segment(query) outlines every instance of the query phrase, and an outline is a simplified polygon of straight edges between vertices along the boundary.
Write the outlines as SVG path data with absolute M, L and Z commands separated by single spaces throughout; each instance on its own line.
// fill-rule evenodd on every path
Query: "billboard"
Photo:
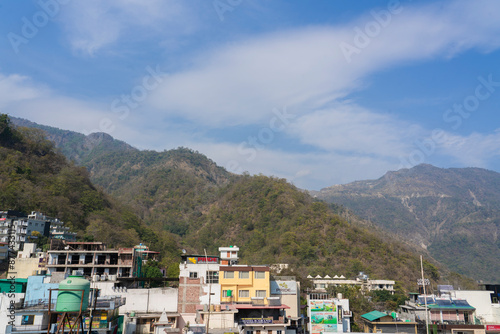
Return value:
M 297 286 L 296 281 L 277 281 L 279 280 L 273 281 L 273 279 L 270 283 L 271 295 L 296 295 L 297 293 Z
M 327 299 L 329 300 L 308 300 L 308 315 L 310 320 L 309 329 L 310 334 L 323 334 L 326 332 L 335 332 L 342 331 L 342 326 L 338 324 L 338 316 L 337 307 L 333 300 Z
M 216 264 L 219 262 L 219 258 L 217 257 L 200 257 L 194 256 L 192 257 L 188 257 L 187 260 L 193 264 L 203 264 L 212 263 Z

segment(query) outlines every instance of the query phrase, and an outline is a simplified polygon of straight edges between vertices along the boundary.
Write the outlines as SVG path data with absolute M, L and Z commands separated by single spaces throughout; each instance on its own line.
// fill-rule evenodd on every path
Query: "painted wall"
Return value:
M 57 283 L 50 283 L 50 276 L 28 276 L 27 286 L 25 300 L 25 305 L 32 305 L 37 304 L 41 301 L 48 301 L 49 297 L 49 289 L 57 289 L 60 285 Z M 53 303 L 57 298 L 57 291 L 53 291 L 52 296 Z
M 233 266 L 229 267 L 221 267 L 220 270 L 220 277 L 219 277 L 221 289 L 221 302 L 246 302 L 250 303 L 252 297 L 256 297 L 256 290 L 263 290 L 266 292 L 265 296 L 270 298 L 270 277 L 269 268 L 265 271 L 256 271 L 252 269 L 248 270 L 238 270 L 238 266 Z M 232 296 L 230 297 L 224 296 L 224 291 L 228 290 L 232 290 Z M 240 291 L 245 290 L 249 291 L 248 297 L 242 297 Z M 248 278 L 243 278 L 240 273 L 248 273 Z M 263 278 L 257 278 L 258 273 L 264 273 Z M 265 299 L 265 303 L 267 304 L 267 299 Z M 231 273 L 233 273 L 231 278 Z
M 156 312 L 160 313 L 164 311 L 168 313 L 170 312 L 174 313 L 177 312 L 177 301 L 178 293 L 176 288 L 169 288 L 133 289 L 113 289 L 115 283 L 111 282 L 93 282 L 90 287 L 101 289 L 100 296 L 120 296 L 126 298 L 126 304 L 120 307 L 119 311 L 121 315 L 131 311 L 138 312 Z

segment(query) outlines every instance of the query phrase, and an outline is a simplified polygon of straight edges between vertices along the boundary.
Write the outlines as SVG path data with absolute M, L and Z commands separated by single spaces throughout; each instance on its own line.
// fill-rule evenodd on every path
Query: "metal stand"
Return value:
M 48 312 L 49 318 L 49 325 L 47 330 L 47 334 L 50 334 L 51 326 L 52 315 L 62 313 L 62 317 L 61 321 L 57 326 L 56 334 L 77 334 L 81 331 L 82 334 L 84 333 L 84 326 L 82 309 L 83 303 L 84 294 L 85 290 L 81 289 L 60 289 L 65 291 L 81 291 L 80 308 L 78 312 L 52 312 L 52 291 L 58 291 L 59 289 L 49 289 L 49 308 Z M 72 324 L 70 314 L 77 314 L 76 318 Z M 92 327 L 92 323 L 90 321 L 89 325 L 90 331 Z

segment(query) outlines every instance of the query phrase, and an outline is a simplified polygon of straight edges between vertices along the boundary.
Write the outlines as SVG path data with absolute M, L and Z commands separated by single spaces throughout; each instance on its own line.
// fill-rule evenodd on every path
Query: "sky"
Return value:
M 500 1 L 408 1 L 172 0 L 44 0 L 32 1 L 2 0 L 0 6 L 0 112 L 42 124 L 83 133 L 104 132 L 137 148 L 161 151 L 185 146 L 200 152 L 231 172 L 269 175 L 284 178 L 300 188 L 313 190 L 358 180 L 379 178 L 387 172 L 426 163 L 441 167 L 480 167 L 500 172 Z

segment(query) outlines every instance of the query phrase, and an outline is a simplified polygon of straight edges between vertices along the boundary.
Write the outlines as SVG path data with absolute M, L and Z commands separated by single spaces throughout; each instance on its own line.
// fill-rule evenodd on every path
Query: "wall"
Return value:
M 270 297 L 270 281 L 269 268 L 264 269 L 251 267 L 252 266 L 233 266 L 229 267 L 220 267 L 220 275 L 219 279 L 221 287 L 221 293 L 225 290 L 232 290 L 232 297 L 222 296 L 221 294 L 221 302 L 242 302 L 251 303 L 251 297 L 256 297 L 256 290 L 262 290 L 266 291 L 266 297 Z M 242 290 L 249 290 L 249 297 L 240 297 L 238 292 Z M 249 272 L 249 278 L 239 278 L 240 272 Z M 255 272 L 264 272 L 264 278 L 255 278 Z M 233 278 L 225 278 L 224 275 L 230 272 L 234 274 Z M 267 304 L 267 299 L 264 300 Z
M 48 301 L 49 297 L 49 289 L 57 289 L 60 285 L 57 283 L 50 283 L 50 276 L 29 276 L 28 279 L 25 300 L 25 305 L 29 305 L 36 304 L 41 300 Z M 52 299 L 54 302 L 57 298 L 57 291 L 52 291 Z
M 14 303 L 20 303 L 21 299 L 24 298 L 25 294 L 23 293 L 16 293 L 12 294 L 4 293 L 0 293 L 0 333 L 4 332 L 4 331 L 8 324 L 11 320 L 9 317 L 10 313 L 9 312 L 9 307 L 11 303 L 11 301 L 14 301 Z
M 100 296 L 121 296 L 126 298 L 126 304 L 120 307 L 120 314 L 133 311 L 136 312 L 152 312 L 161 313 L 164 311 L 168 313 L 172 313 L 177 312 L 178 303 L 177 299 L 178 289 L 168 287 L 164 288 L 138 289 L 127 289 L 113 290 L 114 284 L 113 282 L 93 282 L 90 287 L 101 289 Z
M 14 268 L 15 269 L 9 270 L 9 276 L 14 276 L 17 278 L 27 278 L 35 273 L 40 269 L 39 266 L 40 261 L 39 258 L 16 258 Z

